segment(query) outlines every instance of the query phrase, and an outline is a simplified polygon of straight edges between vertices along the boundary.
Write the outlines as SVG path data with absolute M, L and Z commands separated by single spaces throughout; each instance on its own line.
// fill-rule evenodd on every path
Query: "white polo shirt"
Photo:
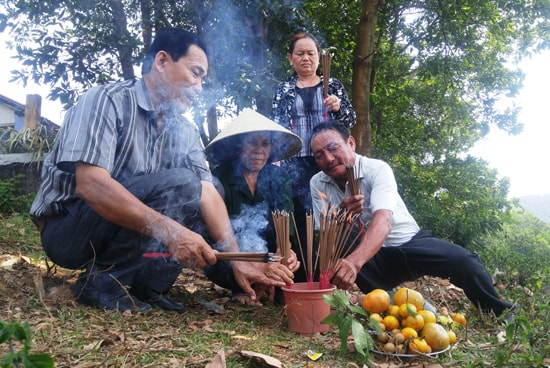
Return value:
M 369 225 L 373 217 L 374 212 L 381 209 L 390 210 L 392 214 L 392 228 L 383 246 L 399 246 L 409 241 L 420 229 L 414 218 L 412 217 L 397 190 L 397 184 L 392 170 L 388 164 L 383 161 L 356 154 L 355 163 L 355 170 L 361 180 L 360 189 L 361 193 L 364 197 L 364 208 L 360 219 L 365 226 Z M 310 184 L 316 228 L 318 228 L 320 212 L 327 209 L 328 202 L 337 205 L 346 197 L 350 195 L 348 183 L 344 192 L 340 189 L 335 180 L 321 171 L 312 177 Z M 319 191 L 328 197 L 326 201 L 322 199 Z

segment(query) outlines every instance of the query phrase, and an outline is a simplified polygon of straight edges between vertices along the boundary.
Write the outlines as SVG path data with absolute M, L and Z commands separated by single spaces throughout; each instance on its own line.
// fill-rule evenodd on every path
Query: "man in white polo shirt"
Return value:
M 485 312 L 493 312 L 498 317 L 511 308 L 513 304 L 502 301 L 493 286 L 491 277 L 477 256 L 460 246 L 434 237 L 427 231 L 421 229 L 409 212 L 399 194 L 393 172 L 388 164 L 380 160 L 372 159 L 355 153 L 355 142 L 348 130 L 338 121 L 333 120 L 313 128 L 311 146 L 316 161 L 322 171 L 315 175 L 310 181 L 315 220 L 319 225 L 319 216 L 327 202 L 337 204 L 354 214 L 360 214 L 361 223 L 367 228 L 358 245 L 341 261 L 331 281 L 340 289 L 349 289 L 354 283 L 365 293 L 377 288 L 391 289 L 405 281 L 411 281 L 425 275 L 447 278 L 454 284 L 462 289 L 473 304 Z M 353 165 L 360 179 L 360 195 L 350 195 L 346 169 L 347 165 Z M 325 200 L 320 193 L 327 195 Z

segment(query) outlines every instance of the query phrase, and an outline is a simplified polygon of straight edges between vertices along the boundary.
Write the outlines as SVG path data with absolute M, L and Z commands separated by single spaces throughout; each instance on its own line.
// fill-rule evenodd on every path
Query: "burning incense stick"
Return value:
M 218 261 L 226 260 L 227 261 L 236 261 L 259 262 L 266 263 L 279 262 L 281 257 L 278 256 L 273 253 L 265 253 L 243 252 L 219 252 L 215 254 Z
M 276 241 L 277 247 L 281 256 L 282 262 L 286 264 L 287 260 L 290 255 L 291 250 L 290 247 L 290 237 L 289 216 L 289 212 L 283 211 L 278 210 L 276 211 L 272 211 L 272 216 L 274 224 L 276 236 Z
M 325 98 L 328 96 L 328 85 L 330 76 L 331 60 L 331 54 L 330 54 L 328 49 L 326 50 L 322 50 L 321 53 L 321 68 L 323 76 L 323 94 Z
M 282 258 L 272 253 L 264 253 L 242 252 L 217 252 L 216 257 L 218 261 L 226 260 L 229 261 L 238 261 L 259 262 L 266 263 L 279 262 Z M 167 258 L 173 256 L 169 253 L 149 252 L 143 254 L 143 258 Z
M 307 280 L 310 285 L 310 289 L 313 282 L 315 271 L 315 267 L 313 264 L 313 240 L 314 218 L 311 212 L 306 213 L 306 235 L 307 245 L 306 243 L 307 249 L 307 269 L 308 271 L 307 276 Z
M 351 215 L 347 210 L 336 207 L 329 206 L 325 212 L 320 214 L 319 239 L 320 286 L 321 289 L 328 288 L 332 277 L 337 268 L 339 260 L 346 257 L 353 244 L 359 239 L 361 232 L 354 238 L 352 243 L 348 242 L 355 220 L 359 215 Z
M 346 165 L 346 173 L 348 184 L 350 191 L 350 195 L 355 195 L 360 194 L 360 180 L 357 176 L 357 173 L 353 164 L 349 164 L 351 165 Z
M 296 230 L 296 235 L 301 258 L 303 262 L 305 270 L 306 278 L 310 290 L 312 288 L 315 272 L 315 266 L 317 266 L 313 264 L 313 240 L 314 218 L 311 212 L 307 212 L 306 215 L 306 254 L 304 257 L 304 253 L 294 216 L 292 216 L 293 223 Z

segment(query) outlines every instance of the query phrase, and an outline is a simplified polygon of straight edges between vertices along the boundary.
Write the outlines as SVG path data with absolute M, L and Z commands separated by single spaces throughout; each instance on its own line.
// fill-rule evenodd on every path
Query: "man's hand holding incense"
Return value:
M 354 284 L 358 273 L 360 269 L 356 268 L 353 263 L 344 258 L 345 259 L 340 259 L 337 265 L 335 273 L 331 281 L 337 288 L 343 290 L 347 290 L 351 288 Z
M 361 193 L 357 195 L 349 196 L 345 198 L 341 201 L 340 206 L 341 209 L 345 209 L 350 213 L 353 215 L 358 215 L 362 213 L 364 204 L 364 197 Z

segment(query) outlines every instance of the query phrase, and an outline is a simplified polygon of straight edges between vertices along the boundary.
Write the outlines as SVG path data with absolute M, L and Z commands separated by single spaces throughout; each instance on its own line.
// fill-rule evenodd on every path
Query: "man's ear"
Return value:
M 348 143 L 351 147 L 353 150 L 354 152 L 356 148 L 356 145 L 354 137 L 350 135 L 350 137 L 348 139 Z
M 169 60 L 169 56 L 165 51 L 161 50 L 156 54 L 154 62 L 154 66 L 158 71 L 162 72 L 164 69 L 165 65 Z

